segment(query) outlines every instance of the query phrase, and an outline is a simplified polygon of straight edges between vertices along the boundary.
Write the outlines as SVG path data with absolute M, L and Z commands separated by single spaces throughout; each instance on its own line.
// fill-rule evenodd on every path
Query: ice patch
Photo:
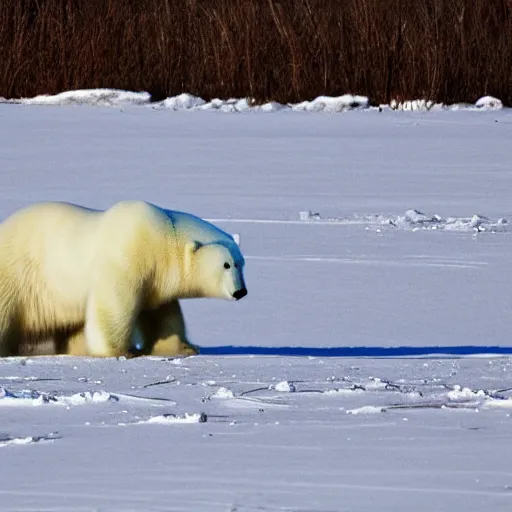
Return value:
M 364 389 L 360 388 L 356 388 L 352 387 L 354 388 L 336 388 L 330 389 L 323 391 L 323 394 L 328 395 L 338 395 L 342 394 L 345 395 L 349 395 L 355 393 L 364 393 L 365 391 Z
M 26 445 L 41 442 L 52 442 L 57 439 L 61 439 L 57 432 L 56 432 L 43 436 L 33 436 L 19 437 L 15 437 L 5 434 L 0 434 L 0 447 L 10 446 L 15 445 Z
M 274 387 L 275 391 L 287 393 L 291 392 L 295 392 L 296 391 L 296 387 L 291 383 L 287 381 L 282 381 L 277 383 Z
M 181 416 L 173 414 L 165 414 L 151 417 L 148 419 L 137 422 L 137 424 L 159 424 L 163 425 L 172 424 L 180 424 L 187 423 L 185 424 L 196 423 L 204 423 L 208 420 L 206 414 L 202 413 L 198 414 L 196 413 L 192 414 L 186 413 Z
M 74 394 L 70 396 L 56 396 L 58 403 L 62 403 L 64 405 L 83 405 L 89 403 L 104 403 L 112 401 L 118 401 L 118 397 L 104 391 L 95 391 L 93 392 L 83 392 Z
M 0 447 L 4 446 L 13 445 L 20 445 L 29 444 L 33 442 L 33 438 L 30 436 L 26 437 L 16 438 L 3 439 L 0 439 Z
M 462 387 L 459 385 L 454 385 L 452 390 L 447 393 L 447 397 L 451 400 L 463 400 L 479 398 L 486 398 L 487 394 L 483 390 L 475 391 L 467 387 Z
M 357 408 L 346 410 L 346 414 L 357 415 L 363 414 L 364 415 L 378 414 L 379 413 L 385 412 L 385 408 L 384 407 L 372 406 L 365 406 Z
M 507 398 L 509 399 L 501 399 L 487 400 L 483 405 L 484 407 L 489 408 L 500 408 L 507 409 L 512 408 L 512 398 Z
M 211 398 L 228 399 L 234 398 L 234 393 L 230 390 L 229 389 L 224 387 L 220 387 L 216 392 L 211 395 Z
M 429 216 L 422 213 L 416 210 L 410 209 L 405 212 L 405 221 L 406 221 L 412 224 L 437 223 L 443 220 L 437 215 Z
M 371 378 L 369 383 L 364 386 L 365 390 L 367 391 L 371 391 L 384 390 L 388 389 L 389 383 L 383 381 L 379 378 Z

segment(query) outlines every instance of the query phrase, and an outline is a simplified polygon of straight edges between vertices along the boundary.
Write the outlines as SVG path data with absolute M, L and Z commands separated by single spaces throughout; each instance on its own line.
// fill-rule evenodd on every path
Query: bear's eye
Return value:
M 231 268 L 231 265 L 227 262 L 224 263 L 224 268 L 227 269 Z

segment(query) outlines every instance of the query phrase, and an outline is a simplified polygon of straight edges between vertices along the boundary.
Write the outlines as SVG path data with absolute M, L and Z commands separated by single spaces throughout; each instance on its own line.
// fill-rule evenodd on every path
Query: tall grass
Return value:
M 474 101 L 483 94 L 497 95 L 508 105 L 512 105 L 512 0 L 102 0 L 0 0 L 0 96 L 14 98 L 81 88 L 110 87 L 151 92 L 154 100 L 189 91 L 208 99 L 215 97 L 251 97 L 259 101 L 296 102 L 323 94 L 336 95 L 349 92 L 367 95 L 376 102 L 422 98 L 445 102 Z

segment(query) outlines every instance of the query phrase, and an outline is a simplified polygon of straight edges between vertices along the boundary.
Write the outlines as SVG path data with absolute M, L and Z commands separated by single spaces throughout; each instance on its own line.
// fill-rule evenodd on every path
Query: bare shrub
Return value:
M 367 95 L 377 102 L 423 98 L 442 102 L 474 101 L 483 94 L 497 95 L 508 105 L 512 105 L 512 0 L 313 0 L 1 0 L 0 6 L 0 96 L 12 98 L 56 93 L 71 89 L 108 87 L 151 92 L 155 100 L 186 91 L 206 98 L 250 97 L 260 101 L 294 102 L 326 94 L 354 93 Z

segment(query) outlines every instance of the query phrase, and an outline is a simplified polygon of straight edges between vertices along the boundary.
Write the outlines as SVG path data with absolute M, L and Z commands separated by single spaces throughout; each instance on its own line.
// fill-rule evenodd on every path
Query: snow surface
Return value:
M 63 200 L 103 209 L 122 199 L 137 198 L 204 217 L 237 236 L 247 261 L 248 296 L 238 303 L 194 299 L 183 303 L 192 340 L 201 346 L 202 355 L 184 359 L 147 357 L 129 360 L 62 357 L 7 358 L 0 361 L 0 505 L 1 511 L 222 511 L 351 512 L 510 511 L 512 506 L 511 378 L 510 308 L 512 236 L 511 111 L 488 98 L 472 106 L 442 107 L 419 102 L 376 108 L 348 97 L 338 102 L 319 98 L 301 109 L 280 105 L 252 108 L 246 100 L 206 102 L 186 94 L 154 104 L 145 93 L 103 90 L 64 93 L 59 99 L 22 100 L 0 104 L 0 218 L 35 200 Z
M 17 358 L 0 360 L 0 382 L 13 394 L 32 389 L 50 396 L 103 393 L 116 396 L 117 400 L 75 402 L 64 408 L 50 400 L 35 408 L 30 402 L 1 408 L 0 499 L 2 510 L 215 511 L 441 511 L 509 511 L 512 504 L 511 442 L 512 366 L 509 358 L 468 358 L 449 360 L 302 358 L 286 357 L 222 357 L 196 356 L 174 365 L 164 358 L 99 360 L 59 357 L 30 358 L 23 366 Z M 293 393 L 276 389 L 284 382 L 294 385 Z M 56 380 L 28 381 L 24 377 L 52 377 Z M 1 378 L 19 374 L 19 381 Z

